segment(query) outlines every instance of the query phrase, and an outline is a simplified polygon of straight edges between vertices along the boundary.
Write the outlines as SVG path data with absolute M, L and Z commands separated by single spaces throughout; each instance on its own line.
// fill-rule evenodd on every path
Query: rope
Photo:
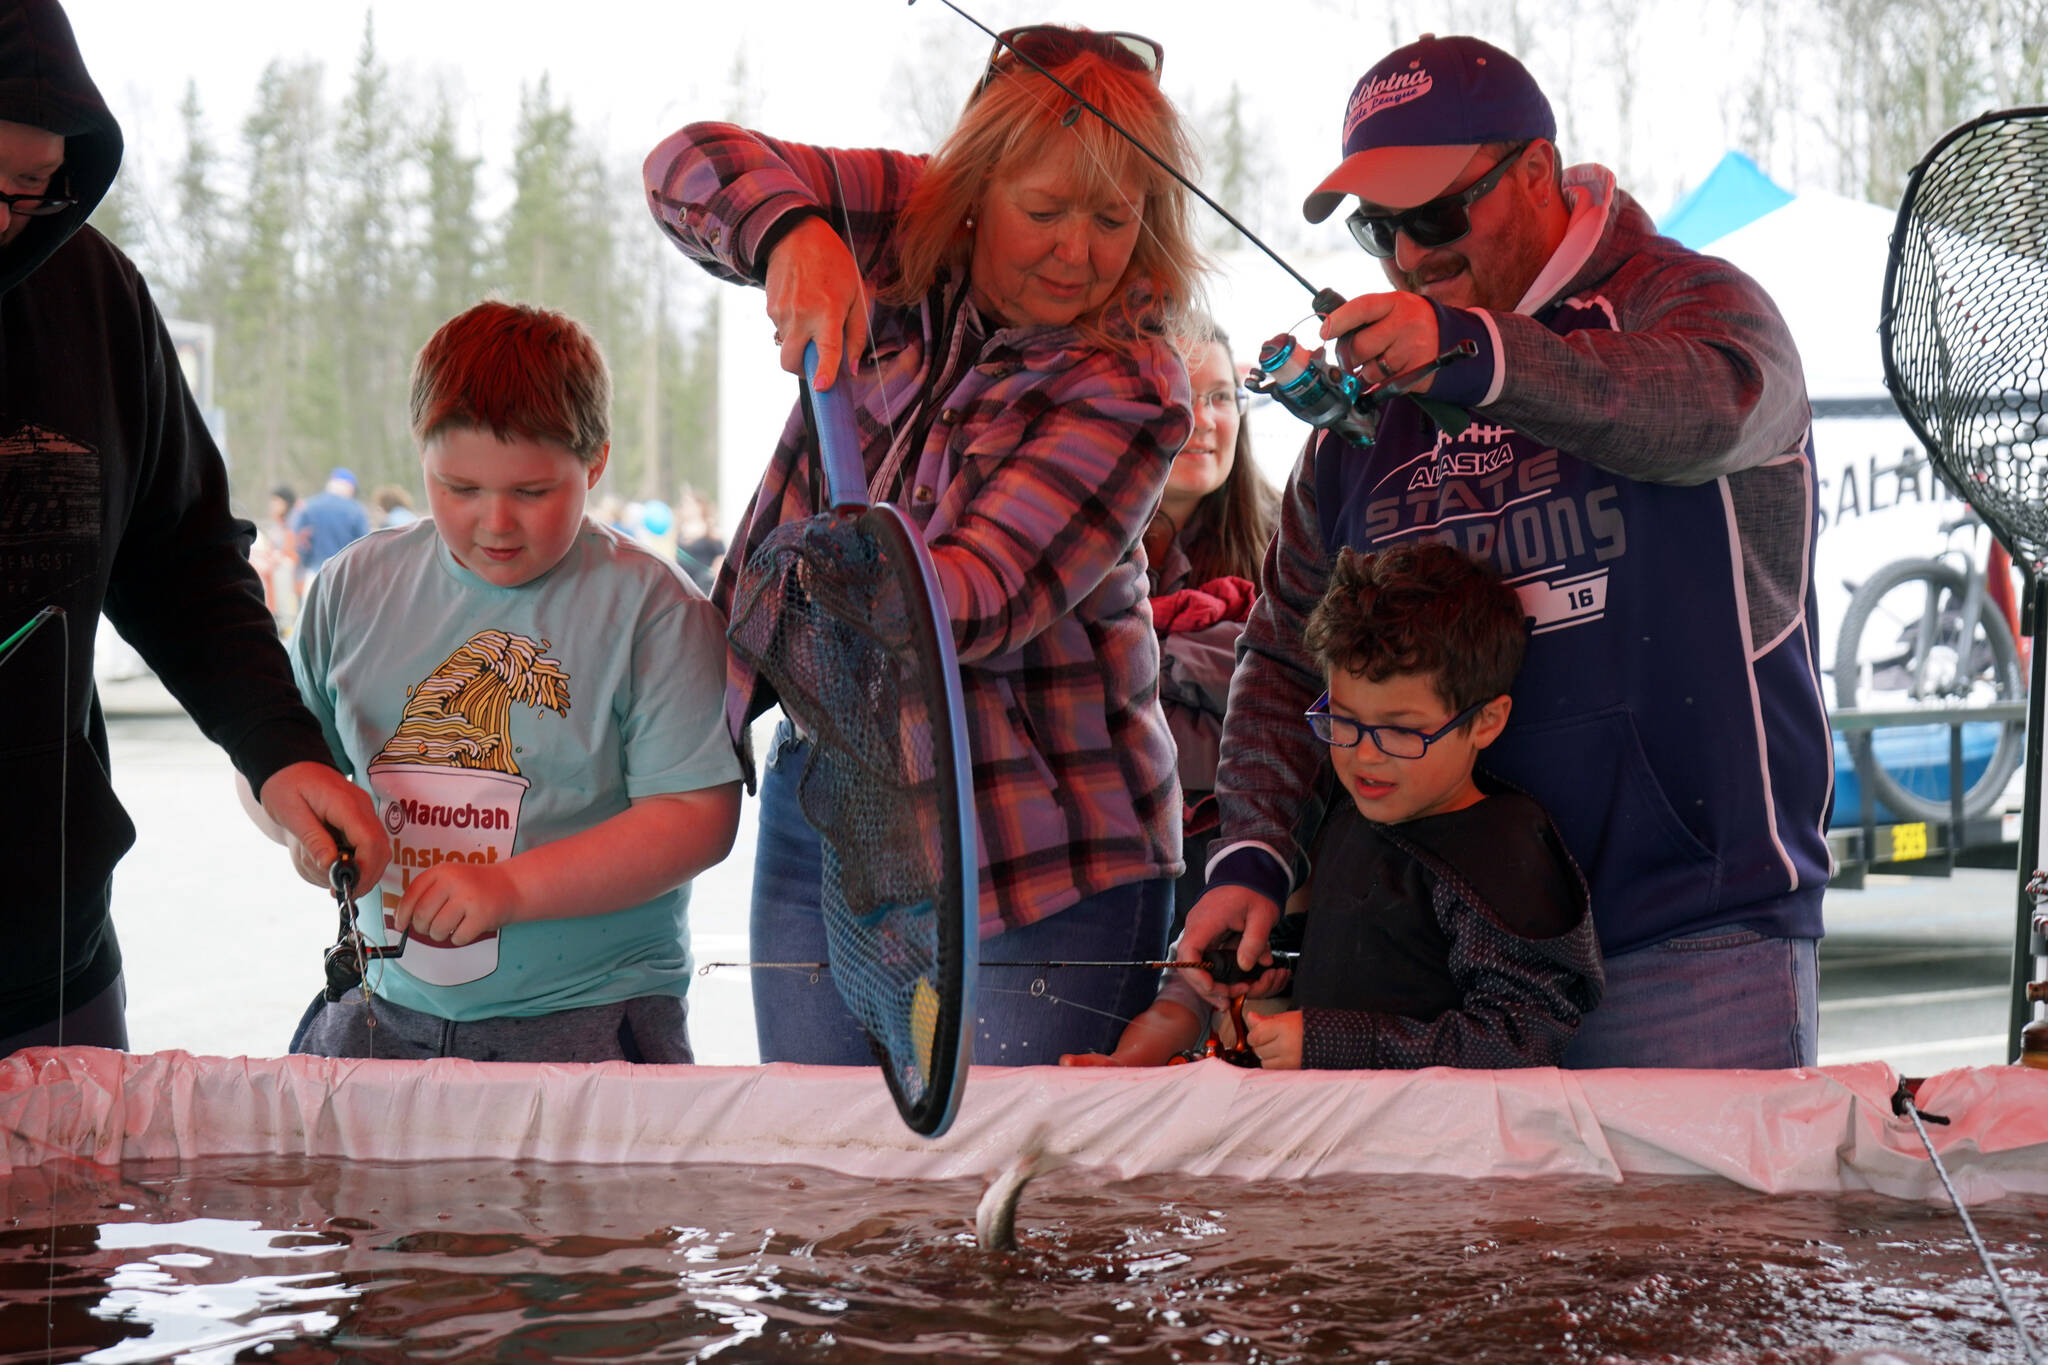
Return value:
M 2042 1365 L 2043 1359 L 2031 1338 L 2019 1313 L 2010 1298 L 2004 1282 L 1964 1203 L 1958 1194 L 1933 1144 L 1905 1082 L 1902 1080 L 1892 1099 L 1894 1112 L 1910 1118 L 1988 1276 L 1997 1299 L 2008 1315 L 2030 1365 Z M 1945 1124 L 1950 1121 L 1943 1116 L 1927 1115 L 1930 1121 Z

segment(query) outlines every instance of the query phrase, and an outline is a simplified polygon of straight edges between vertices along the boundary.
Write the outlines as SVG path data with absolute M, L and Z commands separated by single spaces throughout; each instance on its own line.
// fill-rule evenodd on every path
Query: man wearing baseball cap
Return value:
M 1381 408 L 1368 447 L 1316 431 L 1286 491 L 1278 536 L 1233 682 L 1217 787 L 1223 825 L 1180 954 L 1185 961 L 1232 927 L 1245 931 L 1239 959 L 1250 967 L 1305 860 L 1306 837 L 1286 820 L 1317 776 L 1323 746 L 1301 721 L 1323 684 L 1300 640 L 1336 549 L 1441 539 L 1493 563 L 1520 592 L 1533 631 L 1506 732 L 1486 754 L 1489 769 L 1543 801 L 1587 875 L 1605 959 L 1606 991 L 1566 1054 L 1572 1066 L 1784 1067 L 1814 1063 L 1817 1028 L 1816 944 L 1830 863 L 1824 832 L 1832 791 L 1832 746 L 1820 687 L 1812 580 L 1815 484 L 1804 376 L 1788 330 L 1768 296 L 1737 269 L 1657 236 L 1649 216 L 1597 165 L 1562 166 L 1550 103 L 1519 60 L 1473 37 L 1425 37 L 1386 56 L 1357 83 L 1344 115 L 1342 158 L 1303 205 L 1313 222 L 1354 201 L 1345 223 L 1394 288 L 1352 299 L 1324 322 L 1341 360 L 1369 385 L 1412 370 L 1469 341 L 1473 350 Z

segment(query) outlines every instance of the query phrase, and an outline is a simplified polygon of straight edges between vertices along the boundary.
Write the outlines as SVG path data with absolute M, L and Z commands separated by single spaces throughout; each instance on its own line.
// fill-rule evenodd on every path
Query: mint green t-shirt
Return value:
M 641 797 L 719 786 L 742 775 L 722 721 L 725 649 L 723 616 L 679 571 L 617 533 L 586 522 L 565 559 L 542 577 L 515 588 L 494 587 L 462 568 L 426 520 L 361 539 L 325 563 L 305 598 L 290 649 L 295 677 L 342 770 L 371 791 L 395 850 L 382 884 L 359 896 L 359 926 L 370 945 L 400 944 L 383 919 L 414 876 L 447 858 L 488 863 L 592 827 Z M 691 969 L 685 885 L 634 907 L 607 913 L 518 923 L 463 948 L 406 937 L 403 955 L 368 964 L 371 990 L 395 1003 L 452 1020 L 532 1016 L 661 993 L 685 994 Z

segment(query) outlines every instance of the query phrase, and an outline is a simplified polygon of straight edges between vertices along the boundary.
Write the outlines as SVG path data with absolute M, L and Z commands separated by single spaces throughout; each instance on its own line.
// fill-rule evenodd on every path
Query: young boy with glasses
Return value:
M 1475 770 L 1479 755 L 1503 732 L 1527 637 L 1520 600 L 1490 568 L 1443 544 L 1411 542 L 1371 554 L 1343 550 L 1305 632 L 1305 647 L 1324 672 L 1328 690 L 1305 717 L 1309 730 L 1328 747 L 1334 781 L 1348 797 L 1323 820 L 1313 859 L 1301 953 L 1292 974 L 1292 1010 L 1251 1018 L 1244 1043 L 1270 1068 L 1415 1068 L 1438 1065 L 1480 1068 L 1557 1065 L 1580 1020 L 1600 1000 L 1603 974 L 1584 881 L 1540 804 Z M 1158 1065 L 1195 1046 L 1209 1026 L 1207 1002 L 1177 979 L 1126 1030 L 1111 1056 L 1064 1058 L 1069 1064 Z M 1282 975 L 1268 972 L 1253 992 L 1279 988 Z

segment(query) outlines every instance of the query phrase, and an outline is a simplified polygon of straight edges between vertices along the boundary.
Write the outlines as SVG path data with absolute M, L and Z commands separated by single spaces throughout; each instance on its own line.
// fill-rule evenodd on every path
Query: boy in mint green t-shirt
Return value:
M 414 368 L 411 410 L 431 518 L 363 538 L 323 566 L 304 602 L 291 649 L 296 678 L 342 769 L 370 791 L 394 844 L 384 881 L 360 895 L 358 925 L 373 955 L 361 991 L 309 1009 L 292 1050 L 339 1056 L 461 1056 L 480 1061 L 690 1061 L 683 1001 L 691 970 L 687 928 L 689 879 L 728 854 L 738 822 L 741 774 L 723 724 L 724 620 L 677 568 L 583 515 L 608 454 L 609 377 L 595 343 L 577 323 L 557 313 L 490 301 L 451 319 L 424 347 Z

